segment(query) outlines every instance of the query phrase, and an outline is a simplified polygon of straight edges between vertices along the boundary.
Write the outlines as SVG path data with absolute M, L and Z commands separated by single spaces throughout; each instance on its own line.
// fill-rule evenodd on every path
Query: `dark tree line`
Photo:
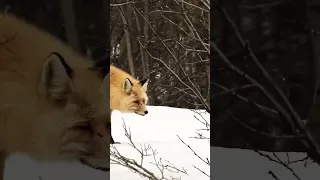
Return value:
M 186 3 L 182 1 L 144 1 L 140 0 L 127 2 L 123 1 L 108 1 L 62 0 L 58 1 L 50 0 L 41 1 L 37 0 L 28 1 L 18 0 L 1 0 L 0 5 L 2 11 L 12 13 L 48 31 L 69 44 L 75 49 L 95 60 L 105 59 L 110 53 L 111 63 L 125 70 L 138 79 L 150 77 L 149 89 L 150 105 L 157 105 L 187 108 L 195 108 L 210 109 L 210 100 L 209 35 L 209 3 L 202 3 L 197 1 Z
M 209 84 L 210 80 L 209 37 L 209 1 L 188 1 L 170 0 L 160 1 L 150 0 L 146 1 L 140 0 L 131 1 L 127 4 L 126 1 L 111 0 L 111 21 L 110 26 L 111 30 L 111 62 L 116 65 L 126 70 L 139 79 L 149 77 L 151 82 L 148 90 L 151 105 L 157 105 L 188 108 L 200 108 L 210 110 L 210 88 Z
M 37 0 L 26 1 L 20 0 L 1 0 L 0 3 L 2 11 L 14 14 L 28 21 L 56 36 L 71 45 L 75 49 L 86 55 L 89 48 L 90 50 L 89 56 L 96 60 L 102 59 L 108 51 L 109 42 L 108 23 L 108 14 L 109 10 L 103 5 L 103 1 L 87 1 L 81 0 L 77 1 L 67 0 L 56 1 L 52 0 L 47 0 L 43 1 Z
M 212 21 L 216 22 L 211 35 L 212 41 L 211 46 L 213 50 L 211 63 L 214 74 L 212 82 L 212 100 L 214 104 L 211 144 L 215 146 L 230 147 L 270 151 L 297 151 L 306 152 L 315 160 L 319 162 L 319 127 L 318 107 L 313 105 L 318 103 L 317 89 L 319 77 L 319 44 L 320 24 L 316 19 L 320 17 L 318 12 L 319 2 L 302 0 L 290 1 L 285 0 L 277 1 L 266 1 L 243 0 L 231 1 L 218 1 L 212 8 Z

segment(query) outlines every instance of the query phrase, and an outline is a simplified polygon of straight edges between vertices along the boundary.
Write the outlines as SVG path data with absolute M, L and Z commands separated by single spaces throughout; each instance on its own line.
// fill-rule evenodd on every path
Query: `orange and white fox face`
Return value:
M 124 107 L 120 111 L 127 112 L 132 112 L 143 116 L 149 113 L 146 107 L 146 106 L 148 99 L 146 92 L 147 91 L 148 79 L 133 83 L 129 78 L 126 78 L 123 83 L 122 91 L 124 92 L 123 98 L 120 101 L 120 107 Z
M 110 105 L 112 110 L 118 110 L 121 112 L 129 112 L 138 114 L 143 116 L 149 113 L 148 112 L 146 105 L 148 101 L 147 91 L 148 83 L 149 79 L 142 80 L 140 81 L 134 78 L 124 71 L 120 69 L 110 65 Z
M 51 137 L 53 138 L 47 142 L 47 146 L 44 144 L 40 145 L 49 150 L 58 148 L 57 159 L 67 159 L 73 156 L 84 164 L 102 169 L 109 169 L 109 148 L 110 140 L 108 124 L 110 120 L 110 113 L 107 109 L 109 108 L 108 98 L 109 94 L 108 88 L 109 82 L 109 76 L 100 77 L 101 72 L 92 67 L 70 67 L 61 55 L 57 53 L 52 53 L 44 64 L 42 68 L 38 89 L 39 98 L 45 100 L 47 105 L 45 117 L 41 120 L 46 122 L 46 124 L 39 124 L 40 128 L 47 130 L 51 128 L 55 128 L 56 133 L 42 132 L 35 129 L 33 133 L 39 133 L 38 136 Z M 39 145 L 46 142 L 38 141 Z M 63 143 L 59 146 L 57 143 Z
M 13 16 L 0 13 L 0 41 L 5 43 L 0 49 L 0 165 L 3 160 L 2 154 L 25 153 L 35 160 L 53 160 L 80 161 L 85 164 L 107 170 L 110 166 L 110 105 L 109 94 L 110 77 L 107 71 L 103 71 L 91 60 L 74 51 L 56 38 L 41 30 Z M 2 170 L 0 166 L 0 180 Z

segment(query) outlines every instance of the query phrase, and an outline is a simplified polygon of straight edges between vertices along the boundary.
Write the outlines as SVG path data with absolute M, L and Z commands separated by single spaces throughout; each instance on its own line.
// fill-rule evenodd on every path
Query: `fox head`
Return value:
M 128 78 L 126 78 L 123 83 L 122 86 L 122 91 L 124 94 L 123 98 L 120 101 L 120 107 L 122 107 L 121 111 L 128 112 L 132 112 L 143 116 L 149 113 L 147 109 L 146 106 L 148 100 L 147 93 L 148 79 L 140 80 L 142 81 L 134 80 L 136 79 L 131 80 Z
M 47 148 L 51 150 L 59 157 L 67 159 L 73 158 L 82 162 L 83 164 L 105 170 L 109 170 L 110 150 L 110 111 L 109 90 L 110 76 L 105 72 L 95 67 L 91 62 L 80 59 L 76 56 L 68 54 L 62 55 L 58 53 L 52 53 L 43 64 L 38 86 L 38 93 L 41 100 L 45 102 L 46 106 L 45 113 L 42 118 L 40 127 L 36 128 L 36 137 L 39 143 L 47 143 Z

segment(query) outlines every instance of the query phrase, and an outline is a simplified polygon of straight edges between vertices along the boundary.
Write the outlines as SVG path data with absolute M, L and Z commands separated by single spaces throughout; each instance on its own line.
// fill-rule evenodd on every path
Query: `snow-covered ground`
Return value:
M 114 145 L 118 151 L 126 157 L 133 158 L 139 162 L 141 158 L 137 150 L 128 145 L 129 141 L 124 132 L 123 123 L 124 121 L 127 128 L 130 128 L 132 139 L 139 149 L 141 145 L 148 144 L 158 152 L 157 156 L 169 161 L 177 167 L 179 168 L 183 168 L 187 171 L 188 175 L 180 173 L 179 174 L 166 171 L 165 173 L 165 177 L 171 177 L 181 178 L 183 180 L 209 180 L 210 178 L 206 176 L 200 171 L 193 167 L 193 165 L 210 175 L 210 167 L 199 159 L 186 145 L 182 143 L 178 136 L 204 159 L 209 158 L 210 160 L 210 145 L 208 140 L 202 140 L 191 138 L 189 137 L 196 136 L 197 129 L 202 129 L 206 127 L 198 121 L 194 116 L 200 117 L 200 115 L 187 109 L 172 108 L 157 106 L 148 106 L 148 115 L 142 117 L 138 115 L 126 114 L 122 114 L 119 112 L 114 112 L 113 117 L 113 121 L 112 128 L 114 140 L 123 143 Z M 137 174 L 133 173 L 128 169 L 118 165 L 111 164 L 111 174 L 110 176 L 112 180 L 122 180 L 126 179 L 135 180 L 139 180 L 143 179 Z M 150 170 L 159 176 L 160 172 L 154 164 L 153 155 L 145 159 L 144 167 Z M 210 115 L 204 112 L 200 114 L 210 123 Z M 210 136 L 209 132 L 203 132 L 202 130 L 204 136 L 208 137 Z
M 238 180 L 242 179 L 249 180 L 277 180 L 267 173 L 271 171 L 276 175 L 279 180 L 298 180 L 293 175 L 291 171 L 275 162 L 272 162 L 265 157 L 263 157 L 256 153 L 250 150 L 234 149 L 230 149 L 215 147 L 211 147 L 211 178 L 217 180 Z M 304 162 L 298 162 L 300 163 L 295 163 L 290 166 L 297 175 L 301 180 L 318 180 L 320 175 L 320 168 L 316 163 L 309 164 L 304 168 Z M 290 152 L 288 157 L 285 153 L 275 153 L 280 159 L 281 161 L 288 162 L 288 158 L 289 156 L 289 161 L 293 161 L 305 158 L 305 153 L 298 153 Z M 264 153 L 275 159 L 275 157 L 271 154 L 273 153 L 263 152 Z
M 122 114 L 119 112 L 113 112 L 113 122 L 112 126 L 113 136 L 116 142 L 122 142 L 113 146 L 125 157 L 136 159 L 140 163 L 140 157 L 136 150 L 131 147 L 128 143 L 128 138 L 124 135 L 123 121 L 128 129 L 130 128 L 132 139 L 139 148 L 142 145 L 149 145 L 158 152 L 156 159 L 162 157 L 164 164 L 167 160 L 178 168 L 184 168 L 188 175 L 166 171 L 164 177 L 181 177 L 182 180 L 209 180 L 209 178 L 193 167 L 195 166 L 206 173 L 210 173 L 210 167 L 203 162 L 198 158 L 194 154 L 188 147 L 181 142 L 177 135 L 197 153 L 204 159 L 210 158 L 210 150 L 208 140 L 201 140 L 188 137 L 196 136 L 197 129 L 205 128 L 194 116 L 199 117 L 199 114 L 193 112 L 187 109 L 183 109 L 155 106 L 148 106 L 149 114 L 145 116 L 141 116 L 134 114 Z M 95 170 L 80 164 L 70 163 L 38 163 L 23 155 L 13 155 L 6 161 L 5 180 L 17 179 L 32 180 L 38 180 L 40 175 L 43 180 L 71 180 L 69 179 L 86 180 L 90 179 L 99 180 L 105 180 L 109 178 L 109 173 Z M 112 180 L 142 180 L 145 179 L 124 167 L 112 163 L 111 168 L 110 176 Z M 153 156 L 144 157 L 144 167 L 160 176 L 160 173 L 156 166 L 152 164 L 154 161 Z M 210 114 L 202 114 L 209 123 Z M 204 136 L 209 137 L 209 132 L 203 132 Z

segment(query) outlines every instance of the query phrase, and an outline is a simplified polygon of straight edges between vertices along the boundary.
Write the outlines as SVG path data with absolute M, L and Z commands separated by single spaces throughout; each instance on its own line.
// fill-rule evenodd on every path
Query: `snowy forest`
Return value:
M 275 1 L 271 0 L 255 0 L 241 1 L 226 0 L 216 2 L 211 9 L 211 15 L 213 26 L 211 34 L 212 41 L 210 45 L 212 50 L 211 64 L 213 73 L 211 98 L 213 103 L 211 145 L 217 147 L 244 149 L 251 150 L 263 157 L 268 161 L 272 161 L 287 169 L 294 179 L 301 179 L 297 173 L 303 170 L 291 169 L 300 162 L 306 166 L 311 162 L 320 163 L 319 104 L 319 44 L 320 25 L 319 20 L 319 2 L 315 1 L 295 0 L 296 1 L 284 0 Z M 304 157 L 293 161 L 289 152 L 301 152 L 305 153 Z M 267 169 L 270 179 L 284 179 L 269 169 Z M 280 159 L 276 152 L 286 153 L 286 157 Z M 269 155 L 261 151 L 270 152 Z
M 136 162 L 130 155 L 137 153 L 141 153 L 141 158 L 151 156 L 148 152 L 153 148 L 146 144 L 141 145 L 141 150 L 135 142 L 138 138 L 131 139 L 130 129 L 122 128 L 122 117 L 118 117 L 117 131 L 118 137 L 125 134 L 126 137 L 120 140 L 126 139 L 135 152 L 125 156 L 117 150 L 124 148 L 120 145 L 109 152 L 116 162 L 138 174 L 146 179 L 159 179 L 169 178 L 174 179 L 171 174 L 182 174 L 187 177 L 181 179 L 210 179 L 209 137 L 210 127 L 209 123 L 210 113 L 210 0 L 201 1 L 193 0 L 165 0 L 161 1 L 149 0 L 135 0 L 131 1 L 117 0 L 108 1 L 104 0 L 87 1 L 83 0 L 62 0 L 58 1 L 52 0 L 0 0 L 0 7 L 2 12 L 14 14 L 59 38 L 80 53 L 96 61 L 110 59 L 110 63 L 126 71 L 139 80 L 149 77 L 148 90 L 148 105 L 151 109 L 155 109 L 153 115 L 149 112 L 147 119 L 138 118 L 134 116 L 126 116 L 129 125 L 131 123 L 130 119 L 135 119 L 135 124 L 146 126 L 146 120 L 152 122 L 149 127 L 143 127 L 152 130 L 150 134 L 157 132 L 151 128 L 159 129 L 161 125 L 165 124 L 161 133 L 172 134 L 165 139 L 159 139 L 167 142 L 159 148 L 168 149 L 168 145 L 175 138 L 174 146 L 178 151 L 163 152 L 171 155 L 175 160 L 191 167 L 191 170 L 187 172 L 182 166 L 166 161 L 156 160 L 157 148 L 153 150 L 154 161 L 156 169 L 150 170 L 143 165 Z M 178 158 L 180 154 L 196 159 L 203 167 L 195 165 L 186 158 L 187 163 Z M 115 168 L 114 174 L 122 176 L 122 169 Z M 189 176 L 189 172 L 197 172 L 198 175 Z M 165 106 L 165 109 L 156 109 L 156 106 Z M 153 138 L 162 137 L 159 132 Z M 120 128 L 126 131 L 120 135 Z M 200 109 L 206 112 L 195 112 Z M 159 127 L 155 127 L 155 123 L 159 123 Z M 183 122 L 184 128 L 179 128 Z M 199 129 L 207 134 L 200 133 Z M 138 128 L 131 130 L 137 132 Z M 186 140 L 193 138 L 192 142 Z M 178 115 L 181 119 L 174 117 Z M 178 136 L 179 132 L 183 136 Z M 200 125 L 200 128 L 194 128 Z M 140 137 L 149 137 L 144 135 Z
M 37 0 L 28 1 L 18 0 L 0 0 L 0 6 L 2 10 L 19 16 L 48 31 L 69 44 L 75 49 L 97 61 L 105 58 L 110 54 L 112 64 L 125 70 L 138 79 L 149 77 L 150 81 L 148 91 L 151 105 L 201 109 L 210 109 L 210 93 L 209 26 L 209 4 L 204 5 L 198 1 L 190 1 L 189 5 L 182 6 L 175 1 L 134 1 L 124 4 L 120 1 L 107 1 L 99 0 L 93 1 Z

